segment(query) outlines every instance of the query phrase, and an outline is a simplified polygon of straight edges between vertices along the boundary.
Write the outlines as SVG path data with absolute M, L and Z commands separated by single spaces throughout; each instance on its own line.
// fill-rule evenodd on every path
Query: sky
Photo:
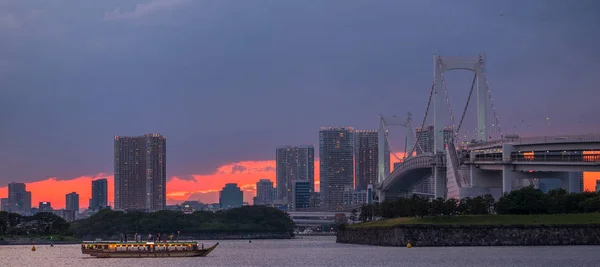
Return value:
M 600 72 L 599 3 L 593 0 L 567 1 L 554 0 L 508 1 L 357 0 L 302 1 L 154 0 L 120 1 L 30 0 L 0 0 L 0 190 L 0 197 L 7 195 L 5 185 L 12 181 L 27 182 L 35 201 L 50 200 L 56 208 L 64 205 L 64 194 L 71 190 L 80 191 L 82 206 L 86 206 L 92 178 L 113 176 L 113 136 L 161 133 L 167 137 L 167 159 L 169 202 L 176 202 L 188 198 L 215 202 L 217 192 L 226 182 L 238 182 L 247 192 L 245 200 L 251 199 L 254 183 L 260 178 L 274 179 L 275 148 L 282 145 L 317 144 L 320 126 L 353 126 L 359 129 L 376 129 L 379 113 L 401 115 L 412 112 L 415 124 L 423 119 L 433 75 L 432 55 L 468 56 L 486 53 L 486 71 L 495 112 L 503 133 L 517 133 L 523 136 L 600 133 L 598 76 Z M 461 113 L 467 98 L 472 73 L 457 71 L 445 75 L 451 109 L 457 118 Z M 393 129 L 391 144 L 395 151 L 403 151 L 403 129 Z M 466 130 L 475 127 L 474 110 L 470 109 L 465 117 Z M 591 188 L 592 178 L 586 178 L 586 187 Z

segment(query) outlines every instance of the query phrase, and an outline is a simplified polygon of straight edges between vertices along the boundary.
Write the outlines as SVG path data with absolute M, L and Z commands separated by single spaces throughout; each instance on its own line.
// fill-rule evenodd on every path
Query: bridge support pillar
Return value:
M 512 170 L 511 160 L 510 162 L 512 152 L 516 152 L 516 149 L 514 145 L 506 144 L 502 144 L 502 160 L 504 164 L 502 172 L 502 183 L 503 193 L 508 193 L 512 191 L 512 183 L 517 177 L 516 172 Z
M 445 200 L 446 194 L 446 172 L 440 166 L 436 166 L 434 167 L 435 191 L 435 198 L 444 198 Z

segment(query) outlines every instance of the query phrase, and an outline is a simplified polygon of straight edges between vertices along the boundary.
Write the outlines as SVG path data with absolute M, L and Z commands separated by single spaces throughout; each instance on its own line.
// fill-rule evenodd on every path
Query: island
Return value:
M 364 244 L 366 245 L 423 247 L 428 246 L 535 246 L 558 245 L 600 245 L 600 194 L 595 192 L 569 193 L 562 189 L 552 190 L 546 194 L 532 187 L 526 187 L 501 196 L 497 201 L 490 195 L 458 200 L 454 199 L 438 199 L 430 200 L 415 196 L 385 203 L 362 206 L 359 218 L 362 223 L 338 226 L 337 239 L 338 243 Z
M 69 224 L 61 218 L 51 213 L 41 213 L 31 216 L 22 216 L 12 213 L 0 212 L 0 244 L 11 244 L 52 243 L 56 244 L 67 243 L 77 243 L 83 240 L 120 240 L 126 238 L 131 241 L 135 240 L 136 234 L 145 240 L 150 235 L 156 236 L 159 232 L 163 239 L 186 240 L 254 239 L 288 239 L 293 238 L 294 223 L 285 212 L 274 208 L 262 206 L 243 206 L 243 207 L 214 212 L 200 211 L 188 214 L 176 211 L 160 211 L 151 213 L 135 211 L 126 212 L 122 211 L 102 210 L 86 219 L 75 221 Z

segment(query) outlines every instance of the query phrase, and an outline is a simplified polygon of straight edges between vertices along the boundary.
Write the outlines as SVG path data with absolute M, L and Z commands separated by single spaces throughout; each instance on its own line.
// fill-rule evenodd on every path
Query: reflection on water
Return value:
M 130 259 L 104 259 L 90 258 L 81 254 L 80 245 L 66 245 L 51 247 L 47 245 L 36 246 L 38 250 L 32 253 L 31 246 L 0 246 L 0 266 L 143 266 L 147 267 L 178 266 L 325 266 L 329 267 L 340 266 L 408 266 L 412 267 L 455 266 L 463 267 L 472 266 L 484 267 L 531 266 L 550 267 L 548 266 L 575 267 L 600 266 L 599 247 L 589 246 L 554 247 L 462 247 L 414 248 L 381 247 L 341 244 L 335 243 L 335 237 L 308 237 L 303 239 L 285 240 L 253 240 L 251 244 L 247 240 L 231 241 L 221 241 L 219 246 L 210 256 L 203 258 L 152 258 Z M 204 241 L 205 245 L 213 244 L 217 241 Z

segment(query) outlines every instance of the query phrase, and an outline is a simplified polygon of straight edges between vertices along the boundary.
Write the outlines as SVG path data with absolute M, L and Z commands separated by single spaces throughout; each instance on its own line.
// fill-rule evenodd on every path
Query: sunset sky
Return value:
M 20 1 L 0 0 L 0 167 L 0 196 L 6 196 L 6 185 L 12 181 L 26 182 L 33 193 L 33 201 L 50 200 L 56 208 L 64 207 L 64 194 L 71 191 L 80 193 L 81 206 L 87 206 L 92 178 L 113 176 L 113 136 L 159 133 L 167 137 L 168 194 L 170 204 L 190 198 L 215 203 L 220 188 L 227 182 L 238 182 L 246 191 L 245 200 L 250 202 L 255 182 L 260 178 L 274 179 L 275 148 L 282 145 L 317 144 L 319 126 L 353 126 L 358 129 L 377 129 L 378 114 L 403 115 L 412 111 L 414 123 L 420 125 L 426 106 L 433 77 L 432 54 L 464 56 L 487 53 L 486 71 L 494 106 L 490 116 L 498 116 L 495 135 L 514 133 L 524 136 L 600 133 L 600 112 L 598 82 L 600 55 L 597 16 L 600 4 L 595 0 L 565 1 L 530 0 L 480 1 L 387 0 L 273 1 L 186 0 Z M 456 70 L 445 75 L 448 96 L 446 125 L 450 124 L 450 112 L 459 120 L 469 92 L 472 73 Z M 471 139 L 476 121 L 474 105 L 470 105 L 460 135 Z M 394 151 L 404 151 L 404 128 L 391 129 L 391 146 Z M 591 189 L 594 178 L 586 178 L 586 188 Z

